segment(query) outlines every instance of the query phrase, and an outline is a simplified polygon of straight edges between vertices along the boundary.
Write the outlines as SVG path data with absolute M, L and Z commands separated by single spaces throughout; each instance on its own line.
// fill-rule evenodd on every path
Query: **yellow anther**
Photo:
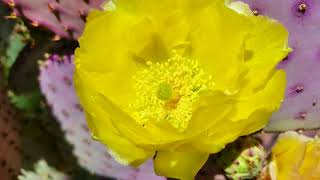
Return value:
M 194 104 L 199 98 L 200 92 L 210 89 L 214 83 L 212 81 L 212 77 L 206 74 L 200 64 L 195 60 L 183 57 L 177 55 L 167 61 L 154 63 L 148 61 L 146 66 L 139 70 L 134 78 L 135 79 L 136 101 L 132 104 L 130 106 L 133 111 L 133 115 L 138 123 L 143 125 L 147 121 L 167 121 L 174 127 L 180 131 L 185 130 L 191 118 Z

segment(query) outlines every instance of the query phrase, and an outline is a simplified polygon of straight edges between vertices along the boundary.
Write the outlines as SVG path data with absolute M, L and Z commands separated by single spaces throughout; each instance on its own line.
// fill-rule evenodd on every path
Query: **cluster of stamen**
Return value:
M 136 101 L 132 104 L 130 106 L 133 111 L 133 115 L 139 124 L 143 125 L 148 121 L 156 121 L 154 122 L 164 121 L 170 123 L 175 128 L 181 131 L 185 130 L 192 116 L 192 113 L 195 102 L 199 99 L 200 93 L 210 89 L 212 77 L 207 75 L 196 60 L 185 58 L 177 55 L 166 61 L 153 63 L 149 61 L 147 62 L 145 67 L 138 71 L 134 77 L 136 94 Z

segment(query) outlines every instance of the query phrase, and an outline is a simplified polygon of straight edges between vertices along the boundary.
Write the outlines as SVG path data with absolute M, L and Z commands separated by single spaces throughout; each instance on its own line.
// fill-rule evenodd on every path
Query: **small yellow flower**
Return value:
M 216 153 L 240 136 L 252 133 L 266 126 L 271 113 L 278 109 L 284 94 L 285 82 L 285 72 L 275 69 L 278 62 L 286 56 L 289 51 L 287 44 L 288 33 L 282 25 L 275 21 L 262 16 L 254 16 L 247 12 L 247 8 L 237 4 L 233 6 L 236 11 L 228 8 L 223 0 L 164 0 L 157 2 L 150 0 L 117 0 L 115 5 L 108 11 L 94 11 L 90 13 L 84 33 L 80 39 L 80 47 L 76 51 L 76 64 L 75 79 L 76 89 L 86 113 L 87 120 L 94 137 L 104 143 L 119 162 L 136 166 L 150 158 L 155 157 L 155 171 L 160 175 L 182 179 L 192 179 L 207 159 L 210 153 Z M 245 9 L 246 13 L 241 14 L 241 9 Z
M 280 136 L 277 143 L 273 148 L 272 153 L 273 160 L 270 166 L 271 174 L 272 179 L 277 180 L 320 180 L 320 142 L 319 138 L 312 139 L 307 137 L 303 135 L 300 135 L 295 132 L 291 131 L 292 132 L 287 132 L 281 135 Z

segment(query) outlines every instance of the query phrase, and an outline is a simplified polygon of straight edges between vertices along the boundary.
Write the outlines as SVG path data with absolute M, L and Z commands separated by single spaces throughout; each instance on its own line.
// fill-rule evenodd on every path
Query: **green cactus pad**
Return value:
M 249 179 L 256 177 L 260 174 L 261 169 L 262 169 L 265 157 L 265 151 L 262 145 L 258 141 L 251 137 L 242 137 L 234 143 L 227 146 L 220 154 L 218 158 L 218 162 L 225 172 L 228 178 L 236 180 Z

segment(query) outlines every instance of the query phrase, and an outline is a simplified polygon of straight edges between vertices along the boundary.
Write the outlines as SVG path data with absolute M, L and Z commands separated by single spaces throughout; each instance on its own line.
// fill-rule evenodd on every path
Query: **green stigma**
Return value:
M 170 99 L 172 95 L 172 86 L 166 82 L 161 82 L 163 83 L 160 83 L 158 88 L 158 92 L 157 94 L 159 99 L 165 101 Z

